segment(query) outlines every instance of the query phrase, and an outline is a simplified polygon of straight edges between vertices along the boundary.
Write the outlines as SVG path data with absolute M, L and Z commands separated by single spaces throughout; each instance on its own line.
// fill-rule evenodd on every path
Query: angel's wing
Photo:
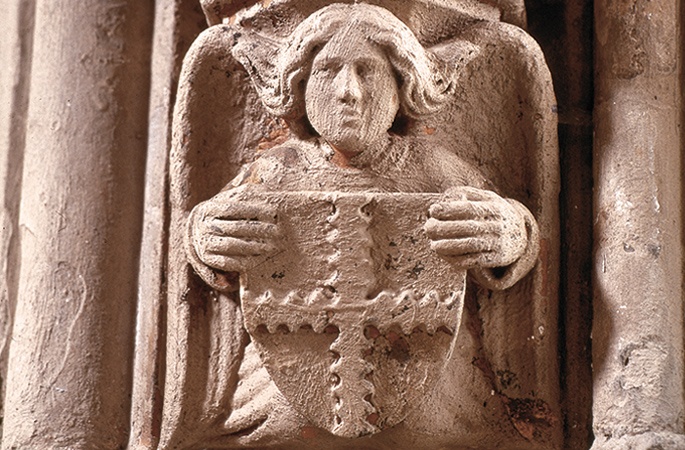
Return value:
M 411 9 L 393 0 L 380 0 L 372 2 L 388 8 L 413 28 L 421 41 L 446 58 L 469 47 L 478 51 L 460 78 L 461 87 L 445 112 L 416 126 L 413 133 L 429 135 L 475 165 L 496 185 L 503 196 L 517 199 L 529 208 L 538 221 L 544 238 L 539 261 L 533 272 L 515 286 L 503 292 L 473 291 L 469 318 L 480 323 L 481 334 L 468 341 L 470 346 L 461 353 L 472 356 L 454 363 L 477 367 L 499 395 L 515 429 L 525 438 L 538 436 L 538 432 L 519 420 L 522 412 L 513 410 L 515 405 L 557 405 L 556 322 L 558 255 L 558 182 L 556 124 L 552 86 L 541 52 L 532 39 L 520 29 L 498 21 L 498 16 L 484 5 L 481 20 L 472 20 L 474 15 L 449 9 L 450 14 L 432 14 L 442 1 L 417 1 Z M 248 28 L 278 41 L 310 13 L 330 2 L 285 0 L 237 18 L 235 26 L 217 25 L 208 29 L 194 43 L 184 63 L 175 113 L 172 153 L 170 159 L 170 205 L 167 319 L 167 346 L 161 448 L 189 447 L 226 420 L 247 338 L 244 332 L 237 295 L 213 291 L 194 274 L 186 259 L 182 243 L 188 214 L 194 206 L 218 193 L 260 150 L 284 141 L 289 132 L 285 123 L 266 114 L 246 69 L 233 58 L 231 50 Z M 255 57 L 264 59 L 273 53 L 268 40 L 254 47 Z M 555 433 L 555 406 L 548 406 L 550 414 L 539 420 Z M 501 374 L 514 374 L 517 382 L 510 382 Z
M 542 442 L 544 448 L 556 448 L 561 440 L 557 356 L 557 319 L 559 252 L 559 216 L 558 207 L 559 179 L 556 104 L 550 74 L 539 46 L 529 35 L 519 28 L 502 22 L 482 21 L 460 29 L 450 40 L 435 47 L 437 53 L 448 59 L 450 54 L 464 54 L 464 48 L 472 46 L 477 53 L 461 73 L 455 99 L 446 110 L 415 127 L 414 134 L 430 134 L 434 141 L 454 150 L 480 170 L 496 187 L 502 196 L 518 200 L 526 206 L 537 219 L 541 234 L 541 250 L 536 265 L 531 273 L 511 288 L 503 291 L 489 291 L 472 286 L 472 295 L 467 300 L 466 308 L 475 324 L 468 328 L 474 333 L 471 352 L 476 365 L 503 403 L 505 411 L 518 433 L 525 439 Z M 535 422 L 521 417 L 536 413 Z
M 236 29 L 225 25 L 218 25 L 208 29 L 198 37 L 186 57 L 181 75 L 174 117 L 172 151 L 170 158 L 170 205 L 168 283 L 166 336 L 167 346 L 161 441 L 161 448 L 184 447 L 207 435 L 208 430 L 224 420 L 229 413 L 227 406 L 235 389 L 239 367 L 247 340 L 236 293 L 213 291 L 195 274 L 187 261 L 183 245 L 187 217 L 194 206 L 219 192 L 238 172 L 241 167 L 255 158 L 255 150 L 279 141 L 287 131 L 280 122 L 266 115 L 244 69 L 230 54 L 236 38 Z
M 532 38 L 520 29 L 501 23 L 479 23 L 460 35 L 480 48 L 479 54 L 467 67 L 463 82 L 463 92 L 455 107 L 452 137 L 454 148 L 480 168 L 487 178 L 493 181 L 503 196 L 516 199 L 525 205 L 537 219 L 541 234 L 541 250 L 536 267 L 529 276 L 507 291 L 493 293 L 490 299 L 481 301 L 480 306 L 484 323 L 488 323 L 484 344 L 495 372 L 509 370 L 519 374 L 519 388 L 514 390 L 500 384 L 501 391 L 512 397 L 544 399 L 550 405 L 557 405 L 556 338 L 558 268 L 559 254 L 558 205 L 559 181 L 556 104 L 550 76 L 541 51 Z M 450 126 L 445 122 L 440 128 Z

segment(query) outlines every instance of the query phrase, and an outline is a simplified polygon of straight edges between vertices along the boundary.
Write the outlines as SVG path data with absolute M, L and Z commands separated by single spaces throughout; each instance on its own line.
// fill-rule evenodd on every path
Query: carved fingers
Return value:
M 198 256 L 203 263 L 213 268 L 225 271 L 241 271 L 246 257 L 265 255 L 272 253 L 277 250 L 276 241 L 278 234 L 278 228 L 276 224 L 276 212 L 273 206 L 257 202 L 248 202 L 220 195 L 197 206 L 193 214 L 193 222 L 191 226 L 191 237 L 194 248 Z
M 439 254 L 450 259 L 454 264 L 464 268 L 487 267 L 505 267 L 515 262 L 523 253 L 527 244 L 527 233 L 524 219 L 516 207 L 509 202 L 493 192 L 470 187 L 452 189 L 448 194 L 454 199 L 432 205 L 429 211 L 430 217 L 423 228 L 431 241 L 431 248 Z

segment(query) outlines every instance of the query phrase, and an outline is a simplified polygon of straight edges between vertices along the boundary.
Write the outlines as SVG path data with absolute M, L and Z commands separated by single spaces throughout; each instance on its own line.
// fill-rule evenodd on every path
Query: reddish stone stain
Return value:
M 329 325 L 324 329 L 324 333 L 327 334 L 338 334 L 339 332 L 339 328 L 334 325 Z
M 239 277 L 237 272 L 225 272 L 216 270 L 214 271 L 215 283 L 222 291 L 237 291 L 239 284 Z
M 410 358 L 410 351 L 408 342 L 404 338 L 404 337 L 394 332 L 391 331 L 386 334 L 386 338 L 390 344 L 390 349 L 387 355 L 389 358 L 393 359 L 402 364 L 407 362 Z
M 425 134 L 429 135 L 433 135 L 435 133 L 436 129 L 433 127 L 425 126 L 424 129 Z
M 390 343 L 390 344 L 394 344 L 400 337 L 399 334 L 396 333 L 392 331 L 389 331 L 386 336 L 386 337 Z
M 377 425 L 379 419 L 379 415 L 376 413 L 371 413 L 373 414 L 368 415 L 366 419 L 368 423 L 375 426 L 376 425 Z
M 335 151 L 330 161 L 334 164 L 340 167 L 345 168 L 353 168 L 353 167 L 350 163 L 350 159 L 343 153 L 339 151 Z
M 506 409 L 508 415 L 512 423 L 521 436 L 530 441 L 541 436 L 541 432 L 555 425 L 558 421 L 548 404 L 542 400 L 538 399 L 520 398 L 511 398 L 499 393 L 499 397 Z
M 375 339 L 380 335 L 380 331 L 375 326 L 371 325 L 365 327 L 364 332 L 365 337 L 370 340 Z
M 290 132 L 287 123 L 282 119 L 273 119 L 267 125 L 269 130 L 268 135 L 260 140 L 257 145 L 257 152 L 261 152 L 282 144 L 288 140 L 290 136 Z
M 317 430 L 315 427 L 305 426 L 300 429 L 300 434 L 303 439 L 313 439 L 317 437 Z

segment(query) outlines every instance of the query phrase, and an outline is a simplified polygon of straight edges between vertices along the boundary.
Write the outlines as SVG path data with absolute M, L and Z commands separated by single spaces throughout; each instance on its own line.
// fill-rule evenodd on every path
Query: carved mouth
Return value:
M 361 112 L 354 108 L 349 106 L 347 107 L 342 108 L 341 113 L 342 116 L 347 118 L 351 118 L 353 117 L 358 119 L 361 118 Z
M 344 128 L 351 128 L 358 129 L 360 126 L 361 122 L 361 118 L 359 117 L 351 117 L 343 116 L 340 126 Z

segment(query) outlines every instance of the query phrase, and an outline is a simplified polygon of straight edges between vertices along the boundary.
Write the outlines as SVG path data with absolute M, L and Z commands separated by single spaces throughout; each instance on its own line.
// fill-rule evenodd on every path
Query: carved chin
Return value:
M 345 157 L 350 158 L 354 157 L 364 152 L 364 148 L 358 145 L 352 144 L 346 144 L 340 145 L 332 144 L 341 154 L 345 155 Z
M 365 147 L 364 143 L 359 140 L 359 130 L 350 128 L 333 136 L 329 139 L 326 139 L 331 145 L 343 153 L 348 156 L 353 156 L 362 152 Z

